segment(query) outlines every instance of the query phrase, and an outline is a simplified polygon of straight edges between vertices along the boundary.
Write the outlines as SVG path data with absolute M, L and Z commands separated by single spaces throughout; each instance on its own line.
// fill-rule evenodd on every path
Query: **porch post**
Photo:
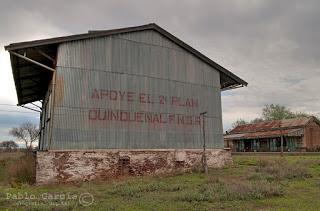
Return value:
M 283 157 L 283 135 L 281 135 L 281 157 Z

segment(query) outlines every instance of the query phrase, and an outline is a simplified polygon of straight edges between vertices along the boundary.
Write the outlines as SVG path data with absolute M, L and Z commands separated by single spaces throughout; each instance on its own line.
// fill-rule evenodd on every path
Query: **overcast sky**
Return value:
M 250 120 L 261 115 L 261 109 L 265 104 L 278 103 L 287 106 L 293 110 L 316 114 L 320 112 L 320 10 L 320 1 L 314 0 L 297 1 L 291 0 L 240 0 L 216 1 L 212 0 L 202 1 L 189 0 L 180 1 L 168 0 L 154 1 L 148 0 L 140 1 L 136 0 L 122 1 L 96 1 L 92 0 L 72 1 L 59 0 L 51 1 L 23 1 L 1 0 L 0 17 L 0 75 L 0 141 L 9 139 L 8 132 L 9 128 L 27 120 L 38 123 L 38 113 L 30 113 L 25 109 L 2 105 L 7 104 L 13 105 L 17 104 L 16 94 L 10 66 L 9 53 L 4 51 L 3 46 L 15 42 L 81 33 L 91 29 L 108 29 L 131 26 L 140 25 L 152 22 L 156 23 L 245 80 L 249 83 L 248 87 L 225 92 L 222 99 L 224 129 L 229 128 L 232 122 L 239 118 Z M 6 112 L 2 110 L 18 111 L 22 112 Z

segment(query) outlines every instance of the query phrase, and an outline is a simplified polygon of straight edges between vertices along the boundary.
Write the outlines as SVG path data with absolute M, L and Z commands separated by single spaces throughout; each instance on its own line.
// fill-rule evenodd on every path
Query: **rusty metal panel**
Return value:
M 299 137 L 303 136 L 304 130 L 303 132 L 303 128 L 301 129 L 294 129 L 278 130 L 264 131 L 256 132 L 248 133 L 250 132 L 244 133 L 233 134 L 225 135 L 224 138 L 225 140 L 250 139 L 268 138 L 272 138 L 276 137 L 285 136 Z
M 268 131 L 284 129 L 289 128 L 301 128 L 305 126 L 310 122 L 313 117 L 299 117 L 301 118 L 287 119 L 280 120 L 264 121 L 262 122 L 249 124 L 243 125 L 238 126 L 231 131 L 230 133 L 234 134 L 237 133 L 253 132 L 262 131 Z
M 57 78 L 53 125 L 53 137 L 51 149 L 130 149 L 171 149 L 180 148 L 189 149 L 202 147 L 202 137 L 200 133 L 200 112 L 207 111 L 206 128 L 207 148 L 223 148 L 220 89 L 219 72 L 210 67 L 195 57 L 164 38 L 156 35 L 153 31 L 146 32 L 132 33 L 125 36 L 113 36 L 66 43 L 59 46 L 58 51 Z

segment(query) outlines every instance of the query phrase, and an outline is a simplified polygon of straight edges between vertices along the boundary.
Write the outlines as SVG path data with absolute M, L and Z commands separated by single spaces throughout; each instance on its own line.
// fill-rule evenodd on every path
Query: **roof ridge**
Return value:
M 144 25 L 122 28 L 106 30 L 98 31 L 94 31 L 86 33 L 51 38 L 17 43 L 13 43 L 9 45 L 5 46 L 5 50 L 13 52 L 16 51 L 25 51 L 31 48 L 41 48 L 45 49 L 49 51 L 53 49 L 56 51 L 58 46 L 62 43 L 64 43 L 89 39 L 99 38 L 116 35 L 127 33 L 131 33 L 144 31 L 149 30 L 153 30 L 162 35 L 166 39 L 175 44 L 188 53 L 197 58 L 202 62 L 210 66 L 214 70 L 219 72 L 220 80 L 220 87 L 221 91 L 240 87 L 247 86 L 248 83 L 236 75 L 212 60 L 208 57 L 203 54 L 180 39 L 154 23 L 150 23 Z M 40 99 L 38 97 L 34 99 L 23 99 L 21 92 L 19 98 L 18 96 L 18 101 L 20 105 Z M 19 72 L 21 67 L 20 65 L 18 68 L 17 63 L 13 62 L 12 61 L 11 65 L 14 72 Z M 16 83 L 21 84 L 15 79 Z

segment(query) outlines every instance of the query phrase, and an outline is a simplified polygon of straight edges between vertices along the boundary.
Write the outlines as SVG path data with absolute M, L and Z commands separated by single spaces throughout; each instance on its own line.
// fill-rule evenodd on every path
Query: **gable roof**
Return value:
M 228 70 L 213 61 L 198 51 L 154 23 L 144 25 L 117 29 L 98 31 L 89 31 L 88 33 L 44 39 L 26 42 L 15 43 L 5 46 L 6 51 L 22 54 L 27 54 L 29 58 L 31 58 L 51 68 L 55 69 L 55 62 L 50 61 L 50 58 L 56 59 L 57 46 L 62 43 L 67 42 L 92 38 L 96 38 L 118 34 L 149 30 L 154 30 L 203 61 L 220 72 L 220 85 L 222 90 L 232 89 L 241 86 L 247 86 L 248 83 L 237 76 Z M 44 71 L 36 65 L 26 61 L 23 59 L 11 54 L 11 64 L 18 97 L 19 105 L 43 99 L 47 89 L 52 73 L 49 71 Z M 48 57 L 44 56 L 44 52 Z
M 223 137 L 226 139 L 249 139 L 265 137 L 278 137 L 282 135 L 301 135 L 302 131 L 300 130 L 308 124 L 313 121 L 320 125 L 320 123 L 315 117 L 311 116 L 309 117 L 303 117 L 291 119 L 276 120 L 270 121 L 265 121 L 257 123 L 241 125 L 236 127 Z

